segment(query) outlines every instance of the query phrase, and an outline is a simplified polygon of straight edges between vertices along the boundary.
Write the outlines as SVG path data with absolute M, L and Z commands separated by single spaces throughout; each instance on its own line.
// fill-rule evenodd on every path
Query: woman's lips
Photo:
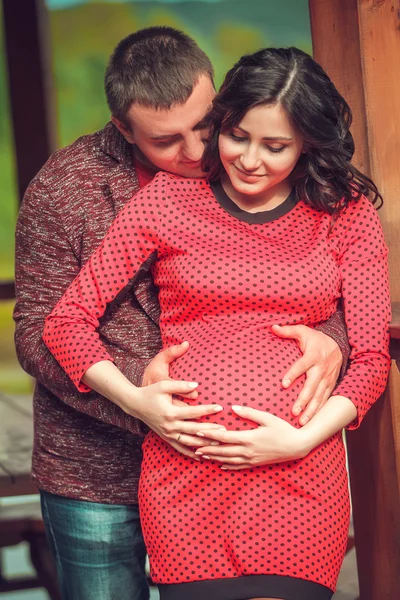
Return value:
M 245 171 L 239 168 L 235 165 L 233 165 L 238 172 L 243 176 L 249 178 L 259 178 L 267 176 L 266 174 L 259 174 L 251 172 Z

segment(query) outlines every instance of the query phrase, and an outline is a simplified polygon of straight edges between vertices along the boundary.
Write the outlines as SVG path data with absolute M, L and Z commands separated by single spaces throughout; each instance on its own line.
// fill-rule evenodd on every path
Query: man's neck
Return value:
M 132 147 L 132 153 L 133 157 L 145 166 L 150 170 L 154 171 L 154 175 L 155 174 L 160 170 L 152 163 L 147 158 L 135 144 L 133 144 Z

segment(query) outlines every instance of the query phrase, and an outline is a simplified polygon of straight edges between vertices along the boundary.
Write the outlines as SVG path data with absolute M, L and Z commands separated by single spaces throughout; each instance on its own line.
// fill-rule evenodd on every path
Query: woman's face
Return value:
M 288 178 L 295 166 L 303 150 L 303 141 L 292 126 L 283 107 L 279 104 L 254 107 L 248 111 L 240 123 L 231 130 L 220 134 L 219 139 L 219 150 L 222 164 L 229 179 L 227 192 L 239 205 L 264 208 L 264 204 L 270 204 L 271 208 L 280 203 L 288 196 L 291 190 L 291 186 Z

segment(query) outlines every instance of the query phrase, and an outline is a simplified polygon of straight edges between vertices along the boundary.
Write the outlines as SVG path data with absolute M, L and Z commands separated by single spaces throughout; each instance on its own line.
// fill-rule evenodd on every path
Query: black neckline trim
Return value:
M 234 203 L 224 190 L 221 181 L 210 182 L 211 189 L 217 201 L 224 210 L 239 220 L 251 224 L 261 224 L 273 221 L 283 216 L 292 210 L 297 205 L 298 201 L 296 198 L 295 190 L 293 189 L 287 198 L 278 206 L 270 210 L 255 213 L 251 213 L 242 209 Z

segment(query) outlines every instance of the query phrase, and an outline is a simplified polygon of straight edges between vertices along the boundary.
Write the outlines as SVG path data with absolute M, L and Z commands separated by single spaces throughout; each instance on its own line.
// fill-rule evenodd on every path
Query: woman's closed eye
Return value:
M 234 141 L 239 142 L 243 142 L 247 141 L 247 137 L 243 136 L 240 136 L 236 135 L 232 132 L 231 131 L 230 136 Z
M 275 153 L 279 153 L 284 151 L 286 147 L 287 146 L 276 147 L 272 147 L 266 144 L 266 147 L 270 152 Z

